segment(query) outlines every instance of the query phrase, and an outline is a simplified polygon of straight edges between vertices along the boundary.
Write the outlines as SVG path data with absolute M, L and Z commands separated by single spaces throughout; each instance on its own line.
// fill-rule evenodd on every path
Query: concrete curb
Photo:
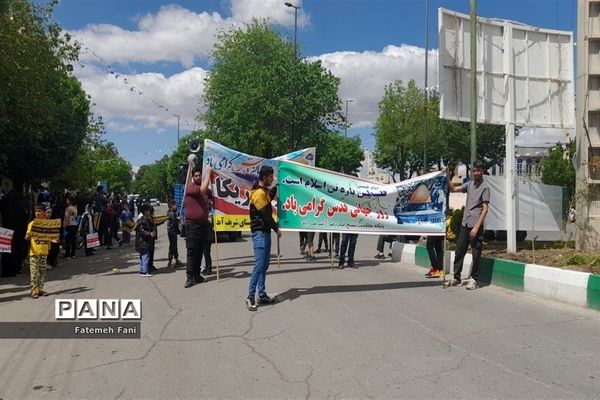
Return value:
M 600 276 L 587 273 L 531 264 L 508 260 L 487 258 L 483 257 L 481 261 L 480 270 L 480 283 L 494 285 L 517 291 L 534 294 L 566 303 L 600 310 Z M 429 268 L 430 264 L 426 247 L 409 244 L 394 242 L 392 248 L 392 257 L 393 261 L 408 265 L 414 265 Z M 454 251 L 446 251 L 444 263 L 447 274 L 453 275 Z M 462 274 L 463 279 L 469 278 L 472 258 L 468 253 L 465 259 Z

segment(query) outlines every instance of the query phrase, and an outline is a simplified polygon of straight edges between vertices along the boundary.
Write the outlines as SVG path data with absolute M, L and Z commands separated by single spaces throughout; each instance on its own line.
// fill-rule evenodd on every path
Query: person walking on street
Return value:
M 187 257 L 187 263 L 186 272 L 187 278 L 184 287 L 189 288 L 196 284 L 204 282 L 204 278 L 200 274 L 200 268 L 206 240 L 209 240 L 210 231 L 209 222 L 209 207 L 208 200 L 212 193 L 209 188 L 212 169 L 207 166 L 206 175 L 202 179 L 202 171 L 200 167 L 195 167 L 192 172 L 192 181 L 187 186 L 184 200 L 185 214 L 185 226 Z
M 77 209 L 75 205 L 75 201 L 73 197 L 67 195 L 67 207 L 65 210 L 63 221 L 63 225 L 66 231 L 65 248 L 65 252 L 64 257 L 67 258 L 74 259 L 77 245 Z
M 93 211 L 90 205 L 86 205 L 86 209 L 80 221 L 79 233 L 83 240 L 85 252 L 85 256 L 89 256 L 93 255 L 93 248 L 88 248 L 87 237 L 88 234 L 94 234 L 93 221 Z
M 323 252 L 321 248 L 322 248 L 322 244 L 324 244 L 324 252 L 327 253 L 329 252 L 328 234 L 324 232 L 320 232 L 318 238 L 318 247 L 315 253 L 319 254 Z
M 176 268 L 180 264 L 177 244 L 178 236 L 180 233 L 179 224 L 180 218 L 177 214 L 177 204 L 173 201 L 169 201 L 168 206 L 169 206 L 169 210 L 167 214 L 167 230 L 169 243 L 168 260 L 168 267 Z
M 255 265 L 253 269 L 249 284 L 248 296 L 246 299 L 246 304 L 249 311 L 257 311 L 257 305 L 274 303 L 274 299 L 267 295 L 265 285 L 266 277 L 266 273 L 269 267 L 271 252 L 271 230 L 275 231 L 279 239 L 281 236 L 278 225 L 273 218 L 273 212 L 271 203 L 276 194 L 276 187 L 269 191 L 274 179 L 274 171 L 272 167 L 263 165 L 259 172 L 259 182 L 255 184 L 250 192 L 250 212 L 252 239 L 255 257 Z M 256 300 L 256 294 L 258 291 L 258 300 Z
M 35 221 L 31 221 L 28 225 L 25 240 L 30 241 L 30 252 L 29 250 L 30 268 L 31 298 L 37 299 L 40 296 L 46 296 L 49 294 L 42 289 L 44 289 L 46 270 L 46 261 L 50 245 L 49 241 L 34 239 L 32 235 L 32 227 Z M 43 204 L 37 204 L 35 207 L 35 219 L 45 219 L 45 212 Z
M 140 255 L 140 275 L 144 277 L 151 277 L 152 275 L 149 269 L 150 253 L 154 247 L 155 235 L 154 224 L 150 215 L 150 209 L 148 205 L 143 205 L 139 208 L 143 215 L 137 225 L 136 231 L 135 246 L 136 251 L 138 251 Z
M 490 187 L 483 177 L 484 171 L 484 164 L 480 161 L 475 161 L 472 166 L 473 180 L 460 186 L 456 187 L 452 184 L 452 177 L 450 171 L 447 169 L 447 181 L 450 192 L 460 192 L 467 193 L 467 197 L 460 232 L 457 240 L 454 267 L 454 277 L 450 283 L 454 286 L 460 285 L 464 258 L 466 254 L 469 244 L 472 250 L 472 265 L 471 276 L 467 286 L 467 290 L 473 290 L 479 288 L 479 267 L 482 250 L 483 226 L 486 217 L 488 213 L 490 198 Z

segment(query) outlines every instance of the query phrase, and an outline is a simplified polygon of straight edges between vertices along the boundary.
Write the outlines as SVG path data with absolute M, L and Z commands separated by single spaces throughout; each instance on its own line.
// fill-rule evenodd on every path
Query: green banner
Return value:
M 378 234 L 404 234 L 445 235 L 444 217 L 446 207 L 447 189 L 446 176 L 440 172 L 432 173 L 398 183 L 385 185 L 292 162 L 279 161 L 278 208 L 279 225 L 283 230 Z

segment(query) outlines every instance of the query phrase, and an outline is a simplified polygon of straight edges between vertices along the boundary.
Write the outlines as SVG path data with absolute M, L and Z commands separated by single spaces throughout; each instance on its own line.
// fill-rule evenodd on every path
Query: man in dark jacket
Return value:
M 271 230 L 276 232 L 279 239 L 281 234 L 275 221 L 272 216 L 273 212 L 271 202 L 275 196 L 276 192 L 276 188 L 270 191 L 267 188 L 272 185 L 274 172 L 272 167 L 268 166 L 262 166 L 259 173 L 259 181 L 250 192 L 250 213 L 252 237 L 255 256 L 255 264 L 249 284 L 249 291 L 246 303 L 248 310 L 256 312 L 257 306 L 255 295 L 258 290 L 258 304 L 270 304 L 274 300 L 267 295 L 265 287 L 266 272 L 269 266 L 271 249 Z
M 155 235 L 154 225 L 151 217 L 150 216 L 150 209 L 148 205 L 143 205 L 140 210 L 143 214 L 143 216 L 138 222 L 136 229 L 135 249 L 140 253 L 140 274 L 144 277 L 151 277 L 152 275 L 149 271 L 150 254 L 154 247 Z

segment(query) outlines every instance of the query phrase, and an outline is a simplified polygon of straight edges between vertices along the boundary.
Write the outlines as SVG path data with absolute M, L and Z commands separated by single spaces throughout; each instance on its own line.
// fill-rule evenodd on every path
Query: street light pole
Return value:
M 180 116 L 176 114 L 174 114 L 177 118 L 177 146 L 179 145 L 180 133 Z
M 428 172 L 427 163 L 427 150 L 428 128 L 428 35 L 429 33 L 428 28 L 429 24 L 428 7 L 428 0 L 425 0 L 425 69 L 424 84 L 425 88 L 424 111 L 424 143 L 423 166 L 423 172 L 424 174 Z
M 283 3 L 288 7 L 294 8 L 294 54 L 294 58 L 297 59 L 297 16 L 298 10 L 302 7 L 296 6 L 294 5 L 289 2 Z
M 471 83 L 471 125 L 470 157 L 471 165 L 476 160 L 477 156 L 476 136 L 477 118 L 477 81 L 476 64 L 477 60 L 476 53 L 476 27 L 477 23 L 476 0 L 470 0 L 470 61 Z
M 351 102 L 353 102 L 353 99 L 349 99 L 345 100 L 345 117 L 346 121 L 345 127 L 344 136 L 347 137 L 348 117 L 348 104 Z

